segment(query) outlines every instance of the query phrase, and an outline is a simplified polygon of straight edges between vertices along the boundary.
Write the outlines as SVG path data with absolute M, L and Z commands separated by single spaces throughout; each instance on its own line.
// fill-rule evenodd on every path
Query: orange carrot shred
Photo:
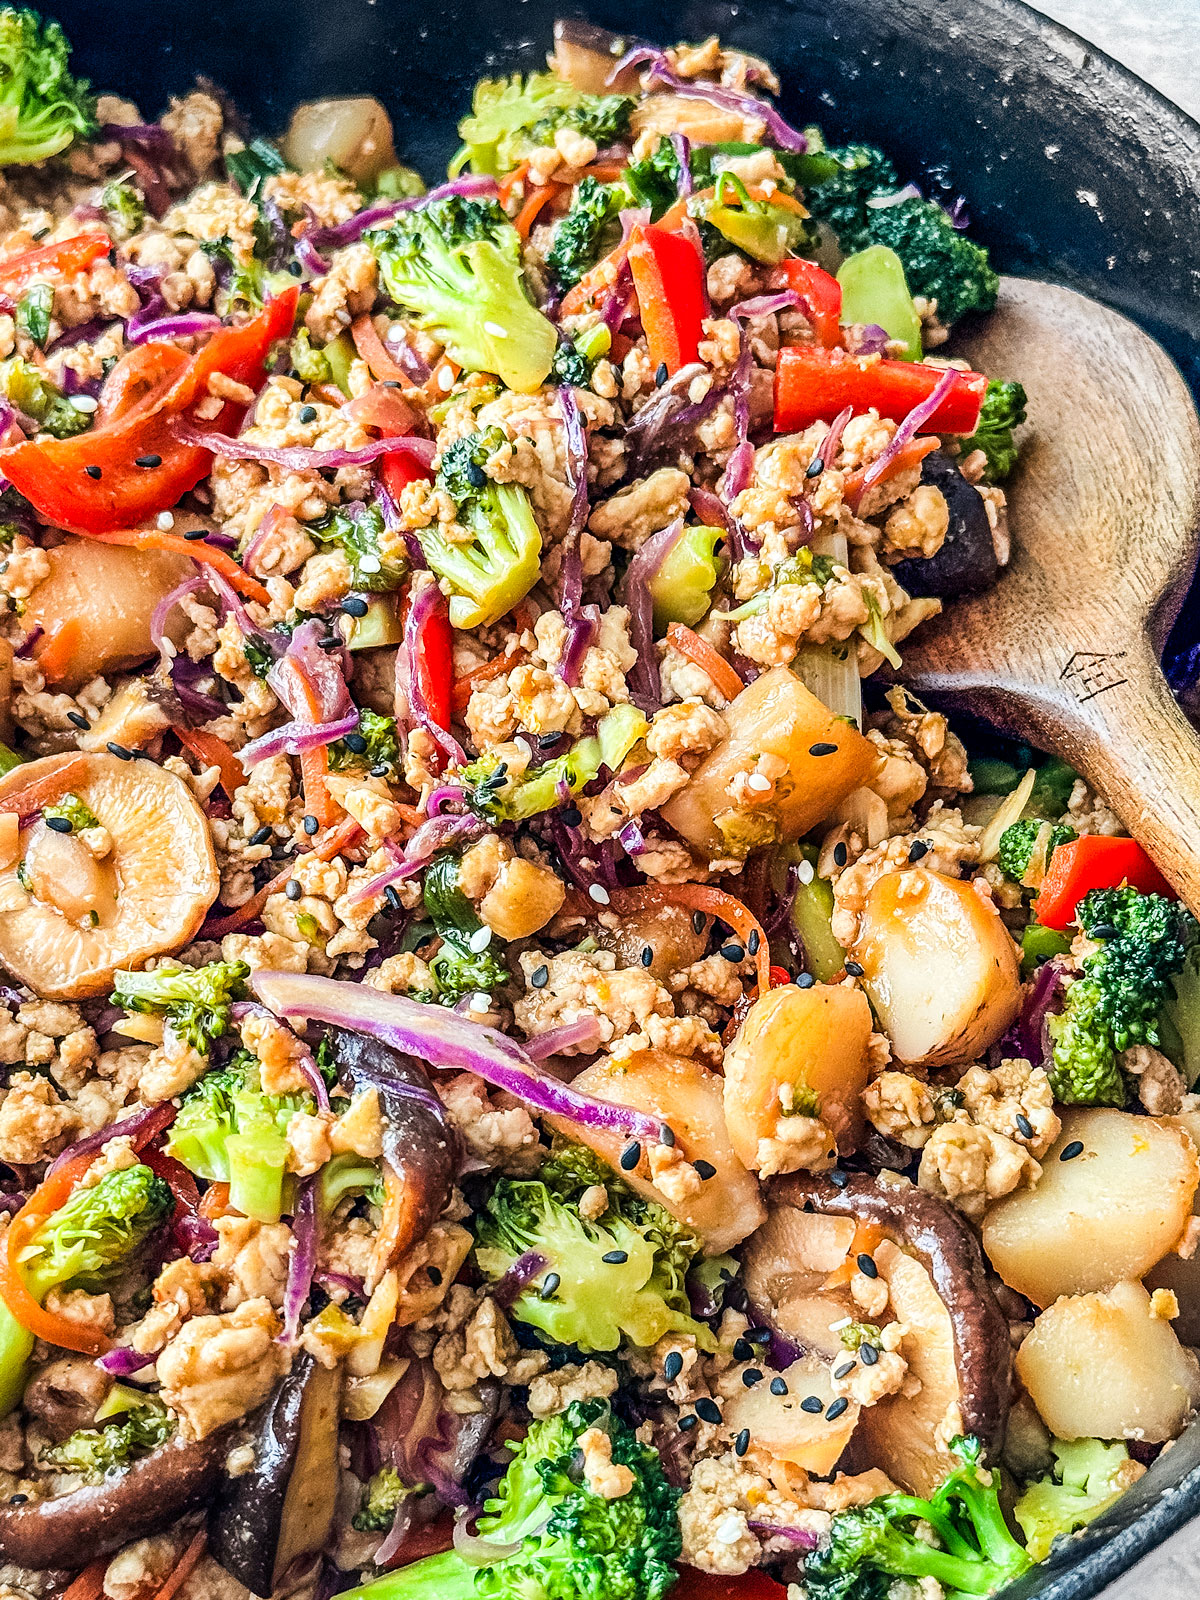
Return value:
M 725 699 L 732 702 L 742 691 L 745 685 L 733 667 L 709 644 L 691 629 L 676 621 L 668 627 L 667 643 L 705 672 Z
M 51 628 L 45 641 L 35 656 L 36 665 L 48 682 L 56 683 L 66 676 L 82 637 L 82 625 L 78 618 L 67 618 Z
M 103 1593 L 104 1580 L 110 1558 L 102 1557 L 93 1562 L 76 1577 L 62 1595 L 62 1600 L 99 1600 Z
M 131 529 L 84 535 L 106 543 L 129 546 L 140 549 L 157 549 L 184 555 L 221 573 L 239 593 L 264 605 L 270 605 L 270 596 L 265 587 L 247 574 L 228 552 L 214 547 L 201 540 L 189 541 L 182 536 L 153 529 Z
M 236 790 L 247 782 L 247 775 L 238 757 L 226 742 L 211 732 L 179 726 L 174 729 L 180 743 L 198 759 L 209 766 L 218 766 L 221 775 L 220 780 L 228 798 L 232 801 Z

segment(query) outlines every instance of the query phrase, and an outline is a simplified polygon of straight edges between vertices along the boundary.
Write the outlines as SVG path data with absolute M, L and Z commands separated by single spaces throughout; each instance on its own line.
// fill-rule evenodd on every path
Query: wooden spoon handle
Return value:
M 1141 635 L 1123 654 L 1091 657 L 1084 652 L 1075 655 L 1060 683 L 1063 695 L 1042 735 L 1043 742 L 1070 762 L 1106 800 L 1132 834 L 1141 842 L 1193 912 L 1200 915 L 1200 737 L 1175 702 L 1149 640 Z M 1042 721 L 1033 707 L 1033 721 Z

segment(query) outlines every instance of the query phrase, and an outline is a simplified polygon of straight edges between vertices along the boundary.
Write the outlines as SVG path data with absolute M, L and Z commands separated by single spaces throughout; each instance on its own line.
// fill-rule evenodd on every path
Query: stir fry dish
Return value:
M 445 180 L 404 165 L 383 106 L 365 97 L 301 105 L 285 131 L 255 129 L 204 79 L 157 121 L 77 79 L 57 23 L 6 7 L 0 17 L 0 1584 L 1 1600 L 246 1600 L 953 1600 L 996 1593 L 1102 1514 L 1184 1429 L 1199 1398 L 1200 927 L 1104 800 L 1060 761 L 976 731 L 970 744 L 905 688 L 903 654 L 913 630 L 998 579 L 1010 555 L 1004 482 L 1016 467 L 1026 406 L 1020 384 L 955 357 L 954 325 L 992 311 L 999 281 L 954 195 L 903 181 L 886 153 L 783 120 L 771 66 L 712 40 L 668 49 L 560 23 L 546 70 L 478 82 Z

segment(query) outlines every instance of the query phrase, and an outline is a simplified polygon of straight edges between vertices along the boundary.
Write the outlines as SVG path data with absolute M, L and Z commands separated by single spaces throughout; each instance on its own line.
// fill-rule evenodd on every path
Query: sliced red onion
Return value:
M 155 1354 L 141 1354 L 127 1346 L 116 1346 L 97 1359 L 96 1365 L 106 1372 L 118 1378 L 126 1378 L 131 1377 L 156 1361 Z
M 279 1017 L 325 1022 L 371 1036 L 434 1067 L 473 1071 L 494 1087 L 511 1093 L 540 1114 L 558 1115 L 592 1128 L 613 1130 L 635 1139 L 662 1142 L 664 1122 L 639 1110 L 592 1097 L 549 1075 L 521 1045 L 491 1027 L 467 1020 L 446 1007 L 419 1002 L 359 984 L 280 971 L 259 970 L 249 979 L 260 999 Z
M 390 1530 L 374 1554 L 374 1563 L 381 1568 L 386 1568 L 400 1552 L 410 1532 L 414 1514 L 414 1497 L 406 1496 L 398 1501 Z
M 294 251 L 296 259 L 310 279 L 326 276 L 330 269 L 331 263 L 321 256 L 307 232 L 295 240 Z
M 453 842 L 466 842 L 479 837 L 486 831 L 486 825 L 474 815 L 434 816 L 414 832 L 403 852 L 390 868 L 355 891 L 350 898 L 351 905 L 377 897 L 390 884 L 412 877 L 424 867 L 435 853 Z
M 853 406 L 847 406 L 834 418 L 822 443 L 819 447 L 815 459 L 819 459 L 826 470 L 833 467 L 838 452 L 845 427 L 853 415 Z
M 525 1049 L 534 1060 L 542 1061 L 554 1055 L 600 1043 L 600 1020 L 594 1016 L 586 1016 L 525 1041 Z
M 631 817 L 618 832 L 616 837 L 628 856 L 635 857 L 645 852 L 647 845 L 645 837 L 637 821 Z
M 514 1304 L 524 1290 L 543 1273 L 549 1264 L 548 1258 L 536 1251 L 530 1250 L 518 1257 L 497 1282 L 492 1291 L 492 1297 L 501 1308 L 506 1310 Z
M 914 407 L 900 424 L 884 452 L 866 469 L 858 492 L 851 507 L 855 511 L 871 488 L 886 474 L 892 462 L 908 442 L 914 438 L 924 423 L 933 417 L 958 380 L 960 374 L 953 368 L 947 368 L 927 398 Z
M 687 390 L 697 377 L 709 375 L 708 368 L 696 361 L 681 368 L 629 419 L 625 434 L 630 475 L 638 474 L 651 456 L 660 449 L 671 444 L 714 411 L 726 391 L 714 382 L 700 402 L 688 402 Z
M 407 699 L 412 717 L 425 731 L 452 764 L 462 767 L 468 763 L 465 753 L 452 734 L 438 723 L 426 701 L 415 665 L 420 655 L 423 631 L 431 615 L 445 601 L 436 582 L 426 582 L 411 602 L 404 632 L 404 650 L 407 667 Z
M 574 616 L 568 622 L 564 611 L 567 634 L 566 644 L 558 666 L 559 675 L 569 688 L 578 684 L 584 660 L 596 637 L 599 627 L 599 610 L 594 604 L 579 608 Z
M 586 523 L 589 511 L 587 478 L 588 448 L 585 425 L 573 389 L 568 385 L 561 385 L 558 391 L 559 404 L 563 422 L 567 462 L 571 477 L 573 499 L 567 538 L 577 537 Z
M 427 468 L 432 464 L 436 448 L 433 441 L 410 436 L 382 437 L 354 449 L 313 450 L 301 447 L 271 447 L 256 442 L 204 430 L 185 420 L 179 419 L 171 424 L 172 433 L 182 443 L 207 449 L 224 458 L 263 461 L 279 465 L 293 471 L 332 470 L 347 466 L 368 465 L 383 456 L 394 454 L 409 454 Z
M 468 198 L 496 198 L 499 192 L 496 180 L 490 177 L 467 176 L 434 188 L 424 195 L 379 203 L 360 212 L 343 223 L 334 226 L 311 228 L 304 235 L 317 250 L 338 249 L 358 241 L 367 230 L 385 223 L 404 212 L 453 196 Z
M 728 317 L 741 320 L 748 320 L 778 313 L 784 310 L 794 308 L 800 304 L 801 297 L 795 290 L 786 290 L 766 295 L 757 296 L 732 306 L 727 313 Z
M 506 1542 L 495 1542 L 470 1532 L 470 1525 L 475 1515 L 470 1508 L 465 1507 L 456 1511 L 452 1537 L 454 1550 L 465 1564 L 471 1567 L 485 1568 L 520 1554 L 524 1543 L 524 1536 L 519 1540 Z
M 674 149 L 679 167 L 679 174 L 677 182 L 677 193 L 682 199 L 692 196 L 694 187 L 690 164 L 691 154 L 691 143 L 687 136 L 678 131 L 670 135 L 670 141 Z
M 64 331 L 46 346 L 47 355 L 59 350 L 71 347 L 83 342 L 94 341 L 114 325 L 114 319 L 110 317 L 97 317 Z
M 197 684 L 200 679 L 212 677 L 211 663 L 194 662 L 185 654 L 177 654 L 170 661 L 170 675 L 176 696 L 183 707 L 204 722 L 226 714 L 227 707 L 219 698 L 198 688 Z
M 784 1540 L 795 1549 L 810 1552 L 818 1548 L 819 1538 L 815 1531 L 797 1527 L 779 1526 L 751 1519 L 746 1526 L 758 1536 L 763 1539 L 775 1538 Z
M 165 632 L 166 621 L 170 613 L 180 601 L 206 585 L 206 576 L 198 573 L 182 582 L 161 599 L 155 607 L 151 616 L 150 633 L 151 641 L 160 654 L 166 654 L 164 647 L 168 642 Z
M 630 561 L 625 577 L 625 599 L 630 615 L 630 641 L 637 652 L 637 660 L 628 675 L 635 692 L 657 706 L 661 698 L 660 676 L 653 635 L 653 599 L 649 586 L 667 556 L 683 534 L 684 520 L 678 518 L 645 541 Z
M 617 334 L 628 314 L 632 295 L 632 273 L 627 258 L 621 265 L 615 282 L 606 295 L 601 308 L 602 319 L 611 334 Z
M 439 787 L 430 794 L 426 806 L 427 816 L 434 817 L 441 815 L 445 807 L 452 804 L 466 805 L 466 791 L 459 786 L 450 784 Z
M 315 724 L 298 720 L 292 720 L 250 742 L 236 753 L 245 770 L 249 771 L 262 762 L 282 754 L 298 756 L 309 750 L 324 747 L 356 730 L 360 721 L 360 713 L 356 710 L 333 722 Z
M 302 1308 L 310 1293 L 317 1257 L 319 1238 L 315 1201 L 315 1185 L 312 1178 L 301 1180 L 291 1229 L 293 1240 L 283 1303 L 283 1328 L 279 1338 L 281 1343 L 294 1345 L 298 1338 Z
M 294 631 L 282 656 L 268 672 L 267 682 L 295 719 L 302 722 L 310 720 L 310 695 L 318 705 L 322 722 L 340 720 L 357 710 L 350 695 L 343 671 L 329 653 L 320 647 L 323 629 L 317 618 L 311 618 Z
M 221 319 L 214 314 L 197 312 L 176 314 L 151 320 L 141 320 L 145 314 L 140 312 L 130 319 L 126 327 L 126 336 L 129 343 L 136 345 L 154 339 L 170 339 L 190 337 L 213 331 L 222 326 Z
M 651 69 L 646 77 L 647 84 L 660 83 L 682 97 L 701 100 L 717 108 L 762 121 L 769 138 L 778 148 L 801 153 L 807 150 L 807 141 L 804 135 L 790 126 L 771 105 L 753 96 L 712 84 L 678 77 L 671 69 L 664 52 L 644 45 L 629 52 L 616 65 L 606 81 L 611 86 L 630 66 L 648 64 Z
M 169 1126 L 175 1118 L 176 1108 L 169 1100 L 151 1107 L 141 1109 L 123 1120 L 108 1125 L 67 1147 L 51 1164 L 47 1171 L 49 1176 L 80 1156 L 98 1151 L 111 1140 L 129 1136 L 135 1150 L 139 1150 Z

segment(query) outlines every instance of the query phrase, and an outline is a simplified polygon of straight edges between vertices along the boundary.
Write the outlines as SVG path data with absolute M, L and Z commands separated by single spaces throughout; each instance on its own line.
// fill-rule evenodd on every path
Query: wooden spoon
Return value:
M 1013 558 L 994 589 L 955 603 L 905 645 L 903 679 L 916 693 L 971 712 L 1069 762 L 1106 800 L 1195 912 L 1200 913 L 1200 739 L 1173 699 L 1158 658 L 1192 577 L 1200 538 L 1200 424 L 1185 381 L 1163 349 L 1131 321 L 1089 298 L 1053 284 L 1004 278 L 995 315 L 954 349 L 980 370 L 1024 383 L 1029 399 L 1030 434 L 1008 494 Z

